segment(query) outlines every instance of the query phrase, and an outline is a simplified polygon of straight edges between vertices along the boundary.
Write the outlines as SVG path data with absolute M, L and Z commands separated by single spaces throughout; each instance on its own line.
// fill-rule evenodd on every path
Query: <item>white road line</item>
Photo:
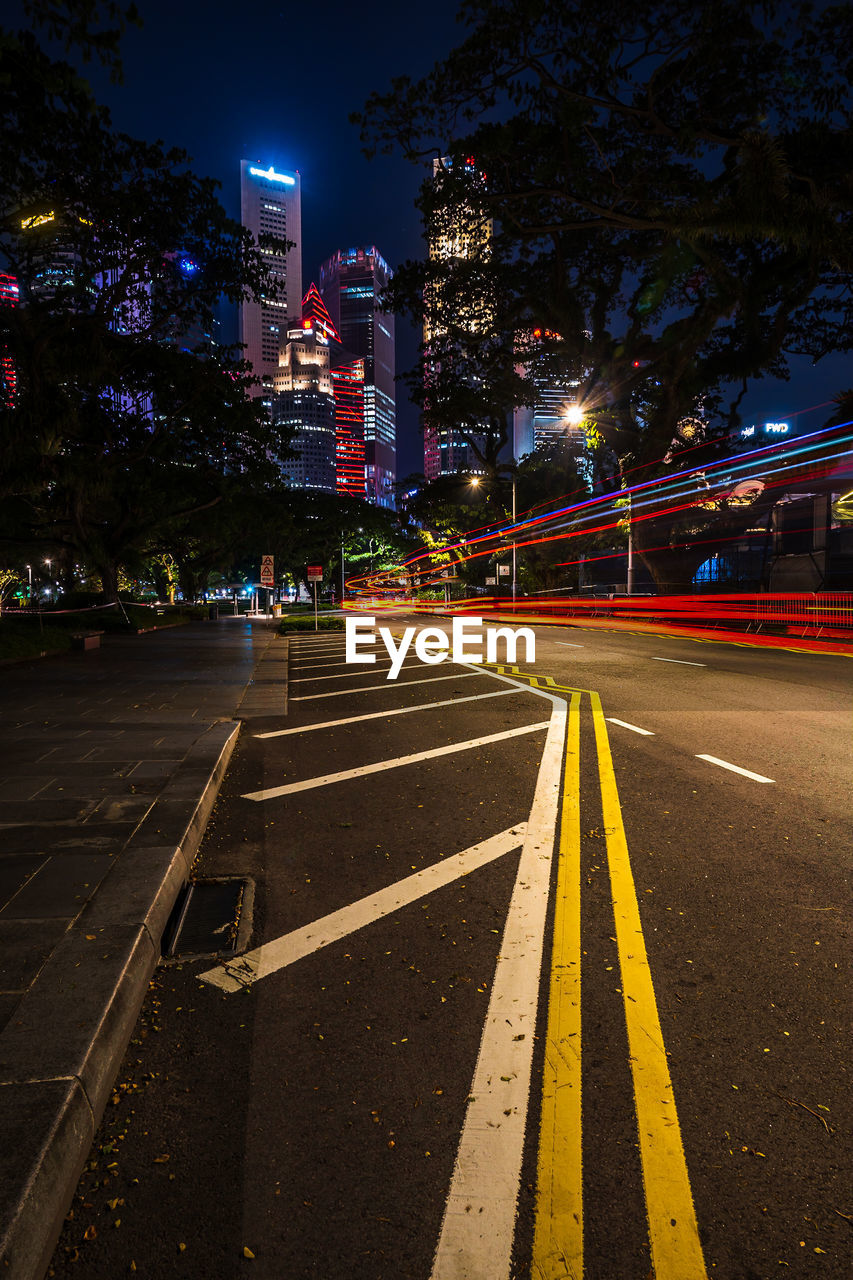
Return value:
M 329 775 L 324 775 L 298 782 L 244 794 L 241 798 L 256 801 L 262 801 L 338 783 L 344 781 L 366 776 L 393 768 L 406 766 L 498 742 L 531 733 L 548 729 L 548 722 L 541 722 L 436 748 L 402 757 L 382 761 Z
M 390 663 L 385 667 L 371 665 L 365 670 L 351 672 L 353 678 L 373 676 L 387 672 L 390 668 Z M 290 680 L 290 684 L 315 682 L 320 680 L 345 679 L 347 673 L 339 673 L 339 674 L 315 677 L 294 678 Z M 418 660 L 401 665 L 400 670 L 408 670 L 416 667 L 420 668 L 423 664 Z
M 200 979 L 229 992 L 235 992 L 327 946 L 413 902 L 521 846 L 528 824 L 520 824 L 426 868 L 371 895 L 255 949 L 232 961 L 199 975 Z
M 689 665 L 699 667 L 705 667 L 707 664 L 681 660 L 669 659 L 658 657 L 653 657 L 652 660 L 682 665 Z
M 567 702 L 542 690 L 530 689 L 531 694 L 549 699 L 552 710 L 527 829 L 494 976 L 490 1001 L 430 1280 L 509 1280 L 531 1080 L 532 1058 L 549 891 L 554 852 L 567 719 Z M 492 675 L 503 682 L 517 684 L 506 677 Z
M 386 681 L 379 685 L 370 686 L 366 688 L 353 688 L 310 695 L 297 695 L 289 699 L 289 701 L 299 701 L 342 696 L 379 690 L 391 691 L 425 683 L 435 683 L 446 680 L 468 678 L 473 675 L 490 674 L 484 671 L 468 671 L 441 677 L 430 677 L 418 680 L 400 682 Z
M 655 736 L 654 732 L 645 729 L 613 717 L 606 717 L 607 721 L 614 724 L 645 736 Z
M 762 783 L 774 783 L 774 780 L 738 766 L 708 754 L 696 754 L 698 758 L 717 765 L 723 768 Z
M 576 644 L 569 642 L 560 642 L 558 641 L 554 643 L 563 647 L 574 647 L 578 648 L 585 647 L 584 645 Z
M 508 689 L 483 694 L 445 700 L 385 711 L 381 711 L 350 717 L 263 733 L 255 734 L 255 738 L 266 739 L 297 734 L 375 719 L 387 718 L 398 715 L 458 705 L 469 702 L 516 694 L 522 690 Z

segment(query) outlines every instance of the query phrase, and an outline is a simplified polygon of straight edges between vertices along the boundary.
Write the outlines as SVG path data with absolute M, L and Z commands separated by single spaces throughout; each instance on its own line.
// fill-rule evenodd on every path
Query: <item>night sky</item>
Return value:
M 428 5 L 379 0 L 364 6 L 339 3 L 202 3 L 198 0 L 140 0 L 143 30 L 129 29 L 123 41 L 124 84 L 115 86 L 94 68 L 86 69 L 99 100 L 110 108 L 115 126 L 133 135 L 186 148 L 196 171 L 221 181 L 220 198 L 231 216 L 240 218 L 239 163 L 242 158 L 302 173 L 303 276 L 305 287 L 316 277 L 320 262 L 337 249 L 373 243 L 392 268 L 407 258 L 422 256 L 424 245 L 414 197 L 426 171 L 389 155 L 368 162 L 361 152 L 357 130 L 348 121 L 349 112 L 360 109 L 371 91 L 388 89 L 393 75 L 422 75 L 460 40 L 463 29 L 455 22 L 456 0 L 432 0 Z M 423 469 L 423 452 L 417 414 L 401 384 L 398 390 L 398 476 Z M 397 372 L 414 363 L 418 337 L 397 319 Z
M 358 244 L 374 244 L 393 268 L 408 257 L 422 256 L 424 246 L 414 198 L 425 172 L 393 155 L 366 161 L 348 114 L 362 107 L 371 90 L 387 90 L 394 75 L 421 75 L 463 38 L 466 29 L 456 22 L 457 0 L 431 0 L 428 4 L 380 0 L 361 7 L 334 0 L 329 3 L 202 3 L 198 0 L 139 0 L 145 27 L 127 31 L 123 42 L 124 84 L 115 87 L 96 67 L 85 68 L 99 99 L 111 109 L 115 126 L 139 138 L 158 138 L 189 151 L 196 172 L 215 177 L 222 183 L 221 198 L 228 212 L 239 220 L 239 163 L 242 158 L 302 173 L 303 278 L 306 288 L 329 253 Z M 796 361 L 791 383 L 758 382 L 742 406 L 745 422 L 789 419 L 798 431 L 817 430 L 828 416 L 827 400 L 853 382 L 853 364 L 849 357 L 834 357 L 813 368 L 810 361 Z M 401 384 L 398 389 L 398 476 L 422 470 L 423 455 L 417 414 Z M 415 331 L 397 319 L 397 373 L 414 363 L 417 341 Z

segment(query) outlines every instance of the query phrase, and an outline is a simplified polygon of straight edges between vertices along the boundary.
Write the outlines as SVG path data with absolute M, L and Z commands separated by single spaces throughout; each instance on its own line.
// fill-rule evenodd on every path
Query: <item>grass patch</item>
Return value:
M 71 632 L 65 628 L 47 625 L 40 631 L 37 622 L 0 618 L 0 661 L 24 660 L 66 651 L 71 648 Z
M 307 616 L 295 616 L 283 618 L 278 629 L 279 634 L 285 634 L 296 631 L 314 631 L 315 621 L 313 615 Z M 345 631 L 345 620 L 340 617 L 324 617 L 320 615 L 317 620 L 317 629 L 324 631 Z

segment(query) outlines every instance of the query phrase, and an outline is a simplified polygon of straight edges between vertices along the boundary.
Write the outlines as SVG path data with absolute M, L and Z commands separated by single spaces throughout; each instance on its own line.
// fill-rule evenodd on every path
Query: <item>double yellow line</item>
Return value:
M 678 1118 L 642 928 L 605 721 L 598 695 L 590 691 L 609 869 L 652 1258 L 656 1280 L 707 1280 Z M 581 947 L 580 732 L 581 691 L 570 697 L 545 1055 L 532 1273 L 536 1280 L 583 1280 Z

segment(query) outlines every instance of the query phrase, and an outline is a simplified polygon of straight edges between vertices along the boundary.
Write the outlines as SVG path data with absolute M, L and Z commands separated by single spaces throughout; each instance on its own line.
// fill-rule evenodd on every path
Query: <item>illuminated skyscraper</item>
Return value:
M 337 491 L 361 499 L 365 499 L 365 361 L 360 358 L 332 369 L 332 382 L 334 390 L 336 418 L 336 451 Z
M 279 298 L 265 298 L 258 302 L 243 302 L 240 311 L 240 340 L 245 346 L 245 357 L 265 386 L 271 390 L 279 364 L 279 355 L 287 339 L 288 317 L 299 316 L 302 296 L 300 176 L 298 172 L 277 171 L 271 166 L 267 169 L 244 159 L 241 163 L 241 221 L 258 243 L 263 234 L 294 242 L 285 254 L 264 251 L 272 275 L 280 292 Z
M 544 340 L 558 335 L 543 333 L 542 329 L 536 329 L 526 335 L 522 344 L 525 355 L 524 363 L 517 365 L 518 375 L 530 377 L 535 389 L 535 399 L 532 405 L 518 407 L 513 411 L 512 422 L 513 457 L 517 460 L 535 451 L 560 443 L 571 445 L 573 451 L 580 456 L 585 449 L 585 432 L 573 415 L 578 399 L 579 379 L 563 374 L 559 376 L 547 367 Z
M 390 280 L 393 272 L 373 245 L 339 251 L 326 260 L 320 268 L 319 289 L 345 350 L 361 360 L 363 368 L 364 436 L 366 494 L 368 501 L 390 508 L 395 506 L 396 455 L 395 362 L 395 332 L 393 315 L 377 310 L 377 298 Z
M 432 228 L 429 244 L 429 256 L 433 261 L 489 257 L 493 224 L 471 203 L 457 204 L 445 217 L 443 223 Z M 428 386 L 424 409 L 424 476 L 429 481 L 441 475 L 468 472 L 479 473 L 483 468 L 469 442 L 470 433 L 430 422 Z M 471 310 L 470 314 L 455 316 L 456 323 L 467 327 L 471 333 L 482 332 L 491 322 L 490 317 Z M 485 181 L 472 156 L 464 161 L 464 178 L 472 187 Z M 433 181 L 437 183 L 452 168 L 452 160 L 445 158 L 433 160 Z M 434 285 L 431 305 L 427 305 L 427 313 L 440 314 L 440 285 Z M 440 335 L 440 329 L 431 329 L 427 318 L 424 325 L 424 343 L 428 354 L 431 339 Z M 426 376 L 428 382 L 430 369 L 427 365 Z
M 274 380 L 275 394 L 271 396 L 273 421 L 292 430 L 296 458 L 281 461 L 282 472 L 294 487 L 332 490 L 365 499 L 365 361 L 344 349 L 335 325 L 313 282 L 302 301 L 300 325 L 290 328 Z
M 295 487 L 336 492 L 336 407 L 330 369 L 330 338 L 335 337 L 333 327 L 312 305 L 314 297 L 320 302 L 313 284 L 302 304 L 302 319 L 300 325 L 289 330 L 275 377 L 276 394 L 272 398 L 272 420 L 292 436 L 290 443 L 296 456 L 281 460 L 282 475 Z
M 2 316 L 0 316 L 0 407 L 9 407 L 14 403 L 17 384 L 17 374 L 13 358 L 3 340 Z M 0 309 L 17 307 L 19 299 L 19 289 L 16 276 L 0 272 Z

